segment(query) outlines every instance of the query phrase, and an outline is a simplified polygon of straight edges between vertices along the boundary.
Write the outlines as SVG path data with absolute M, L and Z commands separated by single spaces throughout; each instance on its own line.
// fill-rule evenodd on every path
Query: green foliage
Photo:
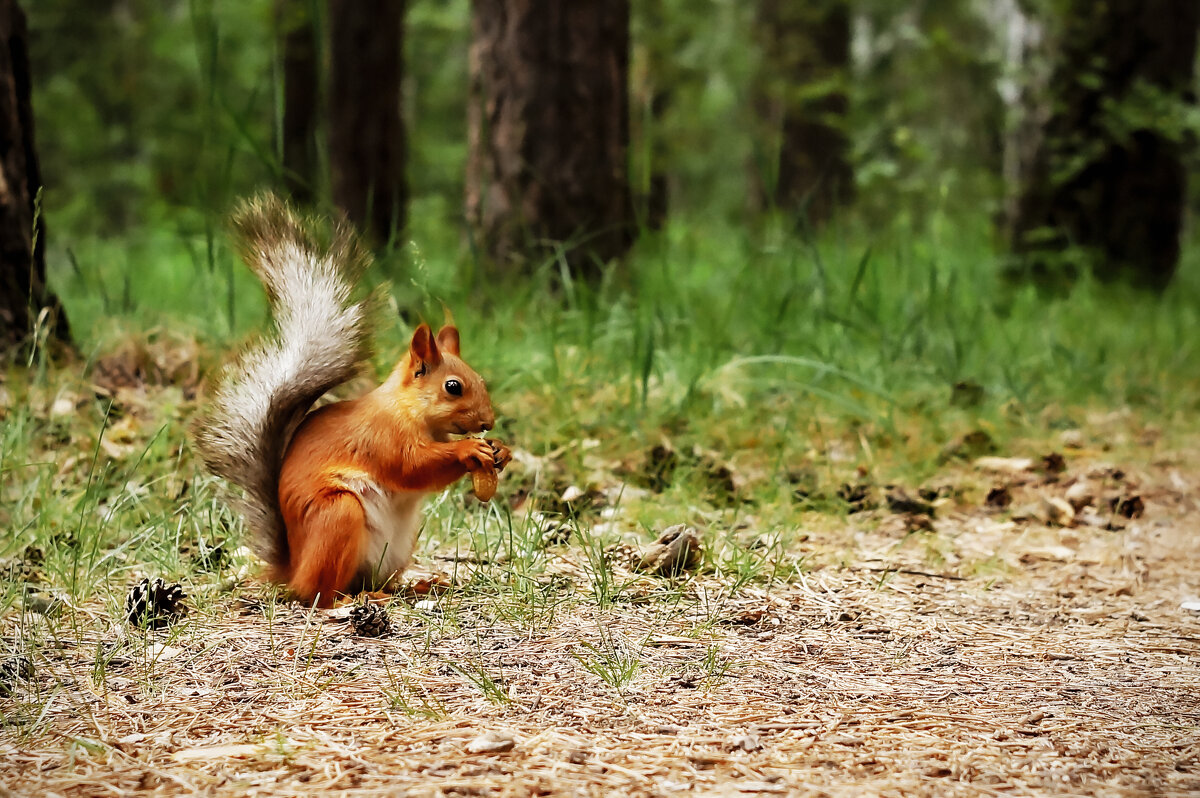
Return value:
M 278 169 L 271 147 L 273 74 L 270 3 L 236 3 L 217 0 L 134 0 L 99 4 L 64 0 L 28 4 L 37 139 L 46 187 L 46 209 L 57 238 L 72 241 L 81 235 L 118 236 L 148 228 L 203 234 L 209 213 L 223 213 L 232 197 L 246 193 Z
M 1002 193 L 1000 179 L 1003 137 L 1010 123 L 998 85 L 1005 76 L 1004 43 L 997 25 L 985 15 L 981 4 L 956 0 L 898 3 L 876 1 L 863 3 L 856 35 L 857 61 L 849 129 L 854 144 L 861 212 L 882 220 L 900 218 L 919 223 L 945 202 L 944 190 L 982 204 L 985 211 L 993 212 Z

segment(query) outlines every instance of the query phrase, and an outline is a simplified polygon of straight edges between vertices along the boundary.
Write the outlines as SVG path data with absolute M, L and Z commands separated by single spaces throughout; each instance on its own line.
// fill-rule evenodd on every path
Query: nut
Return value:
M 472 479 L 474 492 L 476 496 L 480 501 L 485 502 L 489 501 L 495 494 L 498 484 L 498 474 L 493 470 L 482 470 L 472 471 Z

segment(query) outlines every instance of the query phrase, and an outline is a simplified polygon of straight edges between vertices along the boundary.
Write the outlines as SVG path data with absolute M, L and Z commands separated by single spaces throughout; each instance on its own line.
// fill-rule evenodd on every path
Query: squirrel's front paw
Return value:
M 497 471 L 502 471 L 512 459 L 512 455 L 510 449 L 499 440 L 491 439 L 487 439 L 487 443 L 491 446 L 493 453 L 493 462 Z
M 483 439 L 469 438 L 458 441 L 458 460 L 470 472 L 482 471 L 487 473 L 496 471 L 495 453 L 491 444 Z

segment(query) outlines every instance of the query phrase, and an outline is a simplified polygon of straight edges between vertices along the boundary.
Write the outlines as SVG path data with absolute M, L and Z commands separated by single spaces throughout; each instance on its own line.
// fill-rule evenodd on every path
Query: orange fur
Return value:
M 359 569 L 359 561 L 365 534 L 365 520 L 363 508 L 357 497 L 346 491 L 331 488 L 310 499 L 300 517 L 292 520 L 288 527 L 291 556 L 291 569 L 286 578 L 293 592 L 320 607 L 330 607 L 338 596 L 349 587 Z
M 287 532 L 289 561 L 280 573 L 293 592 L 304 601 L 330 607 L 336 596 L 391 576 L 406 567 L 419 527 L 412 522 L 422 495 L 444 489 L 473 470 L 501 470 L 511 457 L 504 445 L 475 438 L 451 439 L 452 435 L 488 431 L 495 423 L 484 381 L 458 357 L 458 331 L 447 325 L 435 338 L 426 324 L 415 331 L 410 349 L 385 383 L 363 397 L 326 406 L 309 414 L 297 430 L 287 449 L 279 481 L 279 502 Z

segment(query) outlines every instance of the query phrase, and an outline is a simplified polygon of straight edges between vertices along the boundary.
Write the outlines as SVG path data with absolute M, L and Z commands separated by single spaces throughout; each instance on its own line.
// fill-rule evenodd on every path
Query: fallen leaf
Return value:
M 149 659 L 159 662 L 166 662 L 174 659 L 185 653 L 183 649 L 171 646 L 158 642 L 154 642 L 147 647 L 147 654 Z
M 854 747 L 862 745 L 864 742 L 863 738 L 854 735 L 846 734 L 835 734 L 823 738 L 823 742 L 830 744 L 842 745 Z
M 474 754 L 485 753 L 500 753 L 512 750 L 516 744 L 515 738 L 511 732 L 496 730 L 491 730 L 477 737 L 467 745 L 467 751 Z
M 1017 458 L 993 456 L 985 456 L 974 459 L 974 466 L 978 469 L 991 472 L 1014 474 L 1031 471 L 1034 467 L 1034 461 L 1029 458 Z
M 426 574 L 413 579 L 405 585 L 405 592 L 414 596 L 439 595 L 451 589 L 452 584 L 446 576 L 441 574 Z
M 1086 526 L 1116 531 L 1124 528 L 1124 522 L 1119 519 L 1103 516 L 1090 509 L 1086 508 L 1076 514 L 1076 524 Z
M 1040 560 L 1063 561 L 1068 561 L 1075 558 L 1076 552 L 1068 547 L 1062 546 L 1045 546 L 1028 549 L 1020 555 L 1020 562 L 1027 564 Z
M 1087 506 L 1091 505 L 1094 500 L 1094 491 L 1092 487 L 1089 483 L 1083 481 L 1079 481 L 1070 486 L 1064 493 L 1064 497 L 1070 504 L 1077 513 Z
M 762 606 L 745 609 L 729 617 L 725 622 L 740 625 L 755 625 L 769 618 L 770 616 L 770 610 L 766 605 Z
M 74 393 L 65 392 L 57 397 L 53 402 L 50 408 L 50 417 L 62 417 L 74 414 L 78 403 L 78 398 Z
M 565 504 L 570 504 L 579 500 L 587 495 L 584 490 L 575 485 L 569 485 L 562 493 L 558 500 Z
M 137 443 L 140 431 L 139 421 L 132 415 L 127 415 L 109 426 L 104 432 L 100 442 L 100 447 L 111 459 L 119 460 L 131 454 L 138 449 Z
M 1072 506 L 1062 498 L 1056 497 L 1042 497 L 1042 505 L 1049 522 L 1064 527 L 1074 526 L 1076 512 Z
M 755 735 L 746 732 L 745 734 L 737 735 L 730 739 L 727 743 L 728 748 L 732 751 L 754 752 L 762 749 L 763 745 Z

